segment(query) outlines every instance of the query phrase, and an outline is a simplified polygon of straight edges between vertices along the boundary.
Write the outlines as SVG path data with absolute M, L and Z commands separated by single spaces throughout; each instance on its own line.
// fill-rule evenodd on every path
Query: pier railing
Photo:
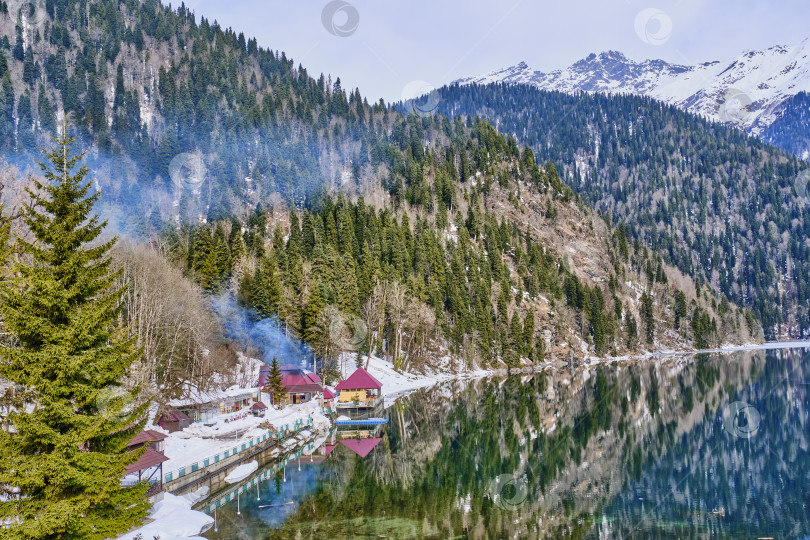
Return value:
M 297 449 L 298 450 L 284 457 L 278 462 L 264 467 L 237 486 L 231 486 L 227 489 L 217 493 L 194 507 L 210 515 L 214 513 L 217 509 L 229 502 L 237 499 L 239 495 L 253 490 L 260 482 L 269 480 L 278 473 L 283 473 L 284 468 L 291 462 L 301 459 L 305 452 L 312 452 L 316 449 L 313 444 L 309 443 L 306 447 Z
M 292 424 L 292 429 L 288 423 L 277 431 L 269 430 L 263 434 L 252 438 L 246 441 L 244 440 L 240 441 L 232 447 L 214 455 L 188 464 L 168 472 L 164 472 L 164 485 L 194 473 L 212 467 L 217 467 L 226 461 L 232 461 L 235 456 L 252 451 L 256 447 L 269 440 L 274 439 L 279 440 L 285 438 L 288 434 L 298 432 L 307 426 L 311 426 L 313 421 L 311 416 L 307 416 L 306 421 L 298 420 Z

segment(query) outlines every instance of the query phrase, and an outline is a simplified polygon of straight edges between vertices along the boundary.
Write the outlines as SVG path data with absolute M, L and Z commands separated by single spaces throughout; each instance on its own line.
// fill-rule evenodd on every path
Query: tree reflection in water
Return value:
M 458 382 L 410 395 L 386 410 L 390 421 L 379 436 L 382 440 L 363 458 L 339 443 L 321 464 L 287 469 L 287 482 L 278 494 L 274 481 L 262 486 L 262 504 L 294 501 L 285 507 L 243 508 L 241 517 L 228 505 L 218 510 L 218 531 L 205 534 L 211 538 L 328 538 L 570 538 L 797 537 L 808 530 L 808 395 L 810 368 L 798 350 L 698 356 L 580 368 L 573 375 L 566 369 L 525 376 L 495 377 L 484 381 Z

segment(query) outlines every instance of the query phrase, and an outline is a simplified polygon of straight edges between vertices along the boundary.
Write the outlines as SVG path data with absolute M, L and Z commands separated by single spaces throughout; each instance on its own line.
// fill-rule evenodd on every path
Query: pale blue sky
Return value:
M 525 61 L 536 70 L 549 71 L 566 66 L 594 51 L 620 50 L 633 59 L 659 58 L 685 64 L 730 58 L 745 50 L 799 42 L 810 36 L 810 3 L 805 0 L 776 0 L 771 2 L 748 0 L 561 0 L 552 1 L 506 0 L 501 2 L 421 0 L 309 0 L 277 2 L 262 0 L 190 0 L 185 3 L 198 14 L 257 38 L 261 46 L 283 50 L 316 77 L 321 73 L 340 76 L 345 89 L 357 86 L 370 101 L 382 98 L 393 102 L 412 89 L 425 86 L 419 80 L 438 86 L 464 76 L 480 74 Z M 324 9 L 331 24 L 324 26 Z

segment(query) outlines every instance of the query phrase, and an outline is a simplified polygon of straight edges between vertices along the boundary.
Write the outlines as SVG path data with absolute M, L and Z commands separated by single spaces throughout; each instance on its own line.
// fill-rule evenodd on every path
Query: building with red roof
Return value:
M 260 417 L 264 417 L 266 413 L 267 406 L 261 401 L 256 401 L 251 407 L 251 411 L 253 416 Z
M 314 396 L 323 392 L 323 388 L 320 377 L 316 374 L 296 365 L 286 365 L 279 366 L 282 374 L 282 382 L 290 404 L 304 403 L 312 400 Z
M 161 453 L 164 451 L 164 445 L 163 441 L 167 438 L 167 435 L 151 429 L 147 429 L 140 432 L 127 443 L 127 446 L 131 449 L 136 449 L 146 445 L 150 446 L 153 449 Z
M 320 377 L 316 374 L 300 366 L 292 364 L 281 364 L 279 368 L 282 378 L 282 384 L 285 391 L 286 397 L 283 401 L 289 404 L 295 404 L 308 402 L 324 393 L 324 388 Z M 263 365 L 260 369 L 260 377 L 259 381 L 260 387 L 264 388 L 269 378 L 270 366 Z M 274 399 L 273 402 L 278 404 L 279 400 Z
M 321 406 L 324 410 L 324 412 L 331 413 L 335 413 L 337 406 L 337 395 L 332 389 L 327 386 L 323 386 L 323 393 L 320 402 Z
M 131 439 L 127 444 L 129 452 L 147 446 L 145 451 L 138 460 L 126 467 L 123 484 L 128 485 L 144 481 L 152 485 L 147 494 L 152 494 L 162 489 L 163 476 L 162 471 L 162 463 L 169 459 L 164 455 L 163 441 L 167 435 L 154 430 L 144 430 Z
M 339 393 L 338 408 L 374 408 L 382 402 L 382 383 L 364 369 L 360 367 L 347 378 L 337 384 L 335 388 Z
M 177 431 L 181 431 L 191 424 L 191 420 L 187 415 L 172 407 L 166 407 L 163 413 L 160 417 L 157 423 L 161 428 L 165 429 L 171 433 Z

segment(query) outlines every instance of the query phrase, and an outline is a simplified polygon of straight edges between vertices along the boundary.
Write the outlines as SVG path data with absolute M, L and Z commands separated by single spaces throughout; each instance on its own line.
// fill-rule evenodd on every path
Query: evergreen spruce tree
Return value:
M 260 318 L 267 318 L 278 312 L 279 305 L 281 294 L 281 285 L 276 268 L 275 261 L 271 251 L 271 257 L 266 257 L 261 260 L 257 266 L 252 283 L 250 300 L 252 306 L 256 311 Z
M 233 219 L 228 242 L 231 254 L 232 261 L 234 262 L 238 261 L 245 252 L 245 247 L 241 235 L 241 226 L 239 222 Z
M 524 322 L 521 346 L 523 347 L 523 354 L 533 361 L 536 359 L 533 344 L 534 346 L 534 336 L 536 323 L 534 311 L 529 311 L 526 316 Z
M 230 252 L 222 225 L 218 223 L 213 238 L 213 250 L 216 260 L 216 266 L 219 275 L 217 277 L 220 283 L 226 282 L 230 277 L 232 261 Z
M 674 314 L 674 326 L 676 330 L 680 329 L 680 320 L 686 317 L 688 313 L 687 308 L 687 304 L 685 295 L 681 290 L 677 290 L 674 295 L 674 304 L 673 308 Z
M 315 234 L 311 214 L 308 212 L 304 212 L 302 222 L 302 246 L 303 256 L 307 258 L 311 258 L 313 249 L 315 245 Z
M 127 443 L 141 428 L 147 404 L 126 411 L 126 399 L 113 397 L 121 379 L 140 353 L 126 329 L 115 326 L 121 307 L 122 290 L 112 288 L 118 273 L 112 270 L 109 252 L 116 241 L 96 242 L 106 224 L 91 212 L 99 194 L 88 195 L 91 183 L 85 180 L 88 170 L 83 166 L 74 172 L 83 155 L 70 155 L 71 138 L 61 137 L 52 151 L 45 152 L 50 164 L 40 164 L 48 182 L 35 181 L 23 218 L 34 240 L 17 239 L 17 249 L 23 253 L 13 265 L 13 279 L 2 283 L 0 307 L 7 331 L 17 339 L 15 345 L 0 347 L 0 375 L 25 389 L 32 407 L 16 410 L 8 416 L 12 429 L 0 431 L 0 484 L 18 487 L 20 494 L 0 503 L 1 538 L 109 538 L 129 529 L 147 514 L 146 484 L 129 487 L 120 486 L 126 467 L 137 459 L 138 452 L 126 452 Z
M 655 328 L 653 302 L 652 297 L 648 293 L 644 292 L 641 297 L 641 309 L 640 309 L 645 328 L 645 335 L 647 343 L 652 344 L 654 341 L 654 332 Z
M 317 322 L 319 316 L 325 305 L 318 282 L 313 282 L 311 285 L 308 301 L 302 313 L 302 331 L 304 339 L 311 343 L 315 342 L 319 335 Z
M 545 358 L 545 345 L 542 335 L 538 334 L 535 341 L 535 345 L 533 354 L 535 362 L 542 362 Z
M 198 272 L 200 284 L 205 291 L 216 294 L 219 290 L 220 283 L 219 279 L 220 273 L 217 264 L 217 259 L 216 254 L 213 250 L 209 250 L 202 262 L 202 265 Z
M 512 317 L 509 330 L 510 335 L 509 340 L 512 346 L 511 348 L 516 352 L 518 356 L 522 356 L 524 351 L 523 350 L 522 342 L 523 338 L 523 329 L 519 314 L 515 311 Z
M 249 296 L 251 306 L 255 311 L 259 319 L 263 319 L 271 316 L 272 312 L 270 305 L 268 296 L 267 279 L 264 270 L 264 264 L 261 263 L 257 265 L 251 284 Z
M 350 257 L 338 258 L 341 263 L 341 270 L 340 274 L 341 278 L 337 280 L 338 306 L 342 312 L 356 314 L 360 312 L 357 269 L 354 259 Z
M 274 313 L 278 312 L 281 296 L 282 289 L 274 253 L 271 253 L 270 257 L 264 259 L 265 270 L 265 275 L 267 290 L 268 303 L 270 310 Z
M 625 317 L 626 345 L 628 349 L 632 349 L 635 346 L 638 335 L 637 324 L 635 317 L 630 313 L 626 311 Z
M 272 401 L 274 404 L 283 406 L 283 397 L 286 391 L 282 381 L 282 375 L 276 358 L 274 356 L 271 366 L 269 374 L 263 390 L 272 395 Z

